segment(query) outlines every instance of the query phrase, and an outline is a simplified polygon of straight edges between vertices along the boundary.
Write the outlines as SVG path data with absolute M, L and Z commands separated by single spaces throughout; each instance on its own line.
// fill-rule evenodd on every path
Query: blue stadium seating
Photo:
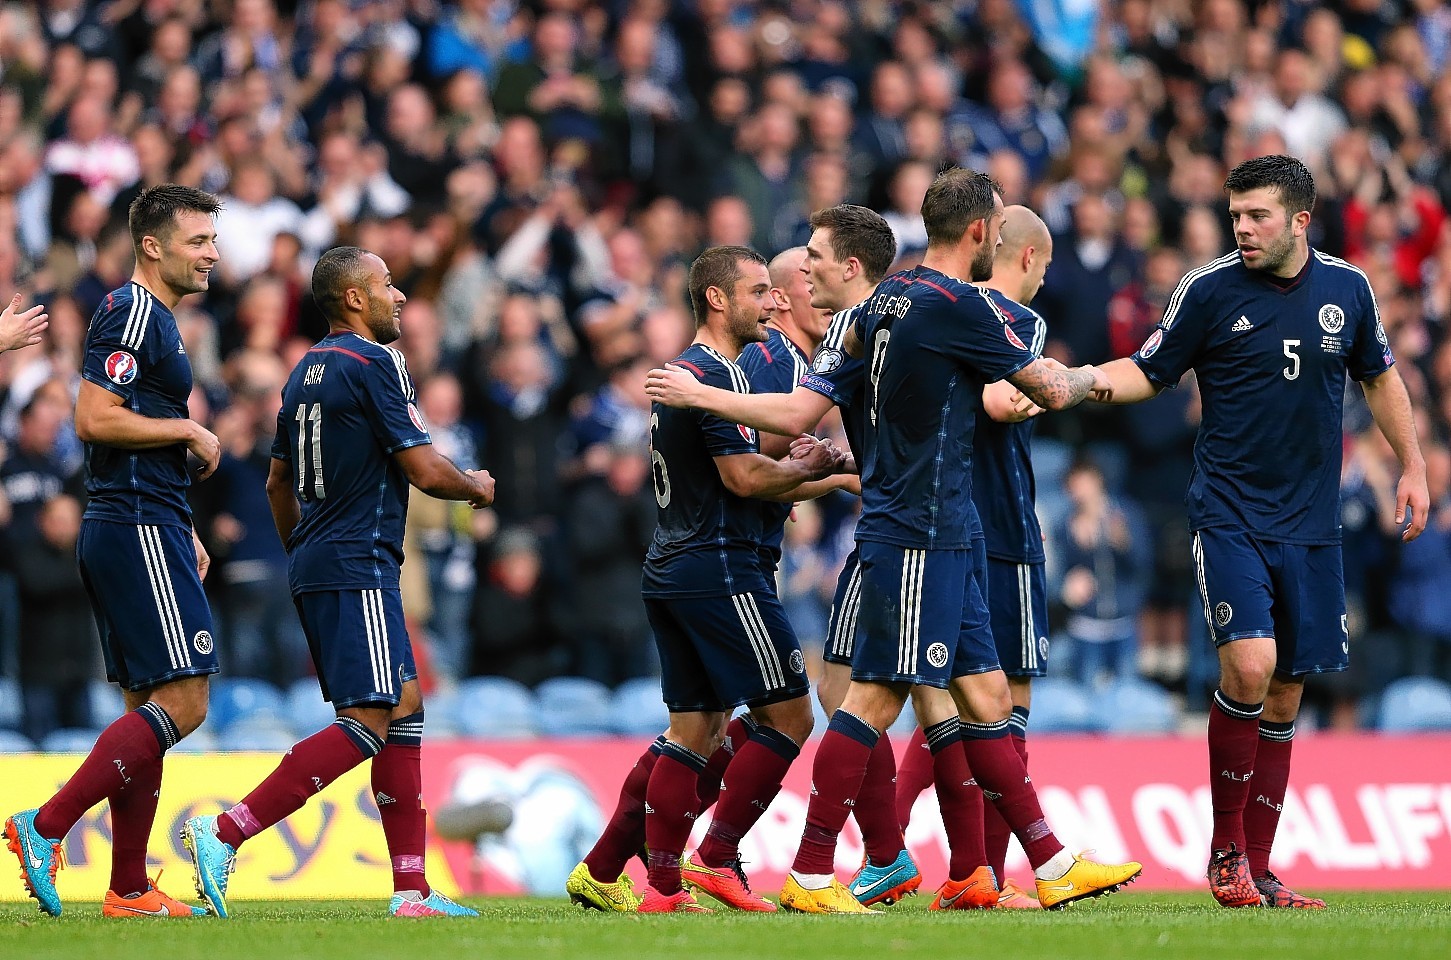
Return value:
M 286 717 L 285 703 L 281 693 L 270 682 L 252 678 L 233 678 L 219 677 L 212 680 L 208 716 L 209 722 L 220 737 L 233 724 L 259 716 L 264 716 L 275 720 L 280 724 Z
M 654 678 L 635 678 L 622 683 L 613 694 L 611 704 L 613 731 L 630 736 L 653 736 L 663 732 L 669 724 L 668 711 L 662 700 L 660 682 Z
M 10 730 L 0 729 L 0 754 L 19 753 L 33 751 L 36 747 L 29 738 L 17 732 Z
M 40 743 L 41 750 L 48 753 L 88 753 L 94 745 L 101 731 L 100 729 L 62 728 L 53 731 L 45 736 Z
M 543 734 L 557 736 L 591 736 L 611 733 L 613 729 L 610 690 L 597 681 L 581 677 L 556 677 L 539 684 L 535 692 L 538 703 L 539 728 Z
M 282 754 L 291 748 L 297 739 L 281 720 L 257 716 L 251 719 L 232 724 L 218 735 L 217 744 L 219 750 L 227 752 L 257 752 Z
M 125 713 L 125 699 L 118 685 L 102 680 L 93 680 L 88 684 L 87 693 L 91 723 L 99 727 L 103 728 Z
M 301 739 L 322 729 L 336 718 L 336 713 L 331 704 L 323 700 L 317 679 L 309 677 L 295 681 L 286 692 L 286 720 L 296 738 Z
M 470 736 L 521 739 L 533 737 L 538 732 L 539 710 L 534 694 L 521 683 L 507 678 L 487 676 L 469 678 L 459 683 L 452 711 L 438 711 L 444 713 L 451 712 L 458 730 Z M 434 721 L 425 720 L 425 734 Z
M 217 738 L 208 723 L 186 737 L 168 751 L 169 755 L 184 753 L 189 754 L 204 754 L 216 752 L 219 748 Z
M 1430 677 L 1409 677 L 1393 681 L 1383 692 L 1380 704 L 1380 729 L 1389 732 L 1407 732 L 1451 729 L 1451 685 Z
M 23 710 L 20 686 L 16 680 L 8 677 L 0 677 L 0 730 L 11 730 L 19 728 L 23 715 Z
M 1100 713 L 1095 710 L 1092 696 L 1076 682 L 1060 677 L 1035 678 L 1033 682 L 1033 696 L 1029 727 L 1030 737 L 1036 733 L 1073 732 L 1089 732 L 1101 729 Z
M 1124 677 L 1116 681 L 1098 696 L 1105 730 L 1117 734 L 1157 734 L 1174 732 L 1178 726 L 1179 711 L 1172 697 L 1158 685 L 1133 677 Z M 1038 705 L 1041 701 L 1035 691 L 1034 708 L 1030 724 L 1036 725 Z

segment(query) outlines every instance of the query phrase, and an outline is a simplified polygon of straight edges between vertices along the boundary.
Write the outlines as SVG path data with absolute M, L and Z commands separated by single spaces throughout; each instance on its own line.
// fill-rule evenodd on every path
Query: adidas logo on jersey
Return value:
M 1231 329 L 1231 332 L 1244 332 L 1253 329 L 1253 324 L 1248 320 L 1246 316 L 1242 315 L 1234 324 Z

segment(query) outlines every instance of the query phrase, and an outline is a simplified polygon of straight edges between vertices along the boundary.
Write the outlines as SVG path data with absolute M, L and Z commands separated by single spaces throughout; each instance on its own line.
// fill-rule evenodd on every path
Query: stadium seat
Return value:
M 35 750 L 35 744 L 22 734 L 11 730 L 0 729 L 0 754 L 10 754 L 28 752 Z
M 94 745 L 100 734 L 101 729 L 69 728 L 60 728 L 49 733 L 40 741 L 40 750 L 49 753 L 88 753 Z
M 611 733 L 613 728 L 610 704 L 611 695 L 609 689 L 597 681 L 581 677 L 557 677 L 543 682 L 536 688 L 539 728 L 543 734 L 555 736 L 589 736 Z
M 93 680 L 88 684 L 87 693 L 91 722 L 99 727 L 105 727 L 125 713 L 125 700 L 120 688 L 115 684 L 102 680 Z
M 0 730 L 14 730 L 20 726 L 23 715 L 22 699 L 20 687 L 17 681 L 8 677 L 0 677 Z
M 173 747 L 168 750 L 168 755 L 180 753 L 203 754 L 214 752 L 218 750 L 218 742 L 214 733 L 204 725 L 204 726 L 181 740 Z
M 459 730 L 468 736 L 520 739 L 534 737 L 538 731 L 538 707 L 534 694 L 521 683 L 504 677 L 472 677 L 460 682 L 454 701 L 453 718 Z M 425 735 L 433 722 L 425 720 Z
M 1382 695 L 1380 706 L 1380 729 L 1387 732 L 1407 732 L 1451 729 L 1451 685 L 1430 677 L 1410 677 L 1397 680 L 1388 685 Z
M 300 739 L 320 730 L 336 718 L 336 713 L 331 704 L 323 700 L 317 680 L 313 678 L 304 678 L 294 682 L 286 691 L 286 720 L 295 737 Z
M 1098 696 L 1101 702 L 1101 712 L 1106 732 L 1118 734 L 1145 734 L 1168 733 L 1176 731 L 1179 721 L 1179 711 L 1173 698 L 1159 686 L 1135 677 L 1124 677 L 1116 681 Z M 1032 723 L 1036 723 L 1039 700 L 1035 694 Z
M 461 725 L 458 714 L 458 704 L 457 689 L 452 688 L 445 690 L 437 690 L 425 696 L 425 722 L 423 738 L 426 742 L 454 739 L 462 735 Z
M 1098 730 L 1101 726 L 1099 714 L 1095 711 L 1092 696 L 1077 683 L 1065 678 L 1049 676 L 1035 679 L 1033 683 L 1033 695 L 1028 734 L 1060 732 L 1085 732 Z
M 285 753 L 293 746 L 297 739 L 280 719 L 269 719 L 258 716 L 252 719 L 232 724 L 218 735 L 217 748 L 225 752 L 242 752 Z
M 669 724 L 669 713 L 662 700 L 660 681 L 654 678 L 636 678 L 624 682 L 614 692 L 611 703 L 613 731 L 630 736 L 652 736 L 663 732 Z
M 268 717 L 282 724 L 286 715 L 284 699 L 279 691 L 269 682 L 252 678 L 219 678 L 212 679 L 208 719 L 219 736 L 235 723 L 260 716 Z

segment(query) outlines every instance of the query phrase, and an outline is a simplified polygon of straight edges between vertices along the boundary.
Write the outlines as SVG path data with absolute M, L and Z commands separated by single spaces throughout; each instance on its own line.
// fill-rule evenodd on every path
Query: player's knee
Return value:
M 762 722 L 793 741 L 799 745 L 804 744 L 811 735 L 814 727 L 814 718 L 809 701 L 805 696 L 777 705 L 768 718 L 763 718 Z

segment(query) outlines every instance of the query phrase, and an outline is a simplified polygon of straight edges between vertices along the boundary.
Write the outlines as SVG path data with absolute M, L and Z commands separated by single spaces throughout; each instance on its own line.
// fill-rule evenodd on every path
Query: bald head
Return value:
M 1001 244 L 995 257 L 1000 263 L 1016 259 L 1026 247 L 1031 246 L 1046 251 L 1051 245 L 1050 233 L 1044 221 L 1032 210 L 1022 205 L 1012 205 L 1005 208 L 1005 221 L 1001 230 Z
M 792 274 L 800 272 L 802 263 L 807 253 L 806 246 L 796 246 L 787 249 L 776 255 L 768 264 L 770 283 L 775 287 L 787 289 L 790 283 Z

